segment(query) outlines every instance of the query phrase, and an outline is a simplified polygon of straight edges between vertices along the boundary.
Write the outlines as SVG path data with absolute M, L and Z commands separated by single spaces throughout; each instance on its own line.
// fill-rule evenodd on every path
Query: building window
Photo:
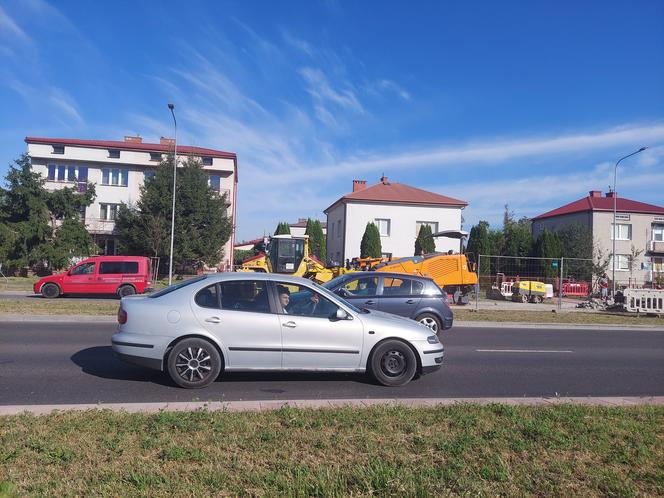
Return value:
M 60 181 L 65 181 L 65 177 L 66 169 L 65 165 L 58 165 L 57 168 L 57 180 Z
M 651 258 L 652 264 L 652 270 L 659 273 L 664 271 L 664 257 L 653 257 Z
M 120 150 L 116 149 L 109 149 L 108 152 L 109 155 L 107 156 L 110 158 L 115 158 L 119 159 L 120 157 Z
M 64 154 L 64 146 L 62 145 L 53 145 L 53 154 Z
M 79 166 L 78 169 L 78 181 L 81 182 L 87 182 L 88 178 L 88 167 L 83 166 Z
M 664 225 L 653 225 L 652 228 L 652 240 L 657 241 L 664 241 Z
M 150 155 L 150 161 L 154 161 L 159 162 L 162 160 L 162 154 L 157 152 L 151 152 Z
M 616 224 L 614 229 L 614 225 L 611 223 L 612 230 L 614 230 L 615 236 L 615 240 L 631 240 L 632 232 L 632 224 Z
M 332 224 L 334 223 L 330 224 L 330 229 L 329 238 L 333 238 L 334 228 L 334 224 Z
M 416 229 L 415 236 L 417 237 L 419 234 L 420 230 L 423 225 L 429 225 L 431 229 L 432 233 L 436 233 L 438 230 L 438 222 L 424 221 L 417 221 L 416 224 Z
M 625 214 L 617 213 L 616 216 L 616 220 L 625 221 L 629 221 L 631 216 L 630 214 Z
M 220 187 L 220 183 L 221 177 L 218 175 L 210 175 L 209 178 L 209 184 L 212 189 L 216 192 L 219 193 L 221 188 Z
M 381 257 L 391 259 L 392 257 L 392 253 L 384 252 L 385 253 L 381 253 Z
M 380 235 L 381 236 L 385 237 L 389 237 L 390 235 L 390 228 L 391 220 L 389 219 L 375 219 L 375 224 L 377 225 Z
M 108 168 L 102 168 L 102 185 L 128 186 L 128 169 Z
M 119 204 L 115 204 L 101 203 L 100 206 L 100 220 L 108 220 L 112 221 L 116 219 L 118 212 Z
M 85 223 L 86 206 L 81 206 L 78 211 L 78 218 L 81 223 Z
M 616 260 L 615 267 L 616 271 L 629 271 L 629 255 L 616 254 Z M 611 258 L 609 264 L 609 269 L 613 269 L 613 261 Z
M 341 238 L 341 220 L 338 220 L 337 223 L 337 238 Z
M 67 166 L 67 180 L 71 182 L 77 181 L 76 170 L 75 166 L 72 165 L 68 165 L 70 166 Z
M 213 164 L 213 158 L 211 157 L 206 156 L 202 157 L 202 165 L 205 166 L 212 166 Z
M 55 180 L 56 172 L 56 165 L 52 164 L 49 164 L 48 167 L 48 174 L 47 179 L 50 180 L 54 181 Z
M 154 179 L 156 172 L 153 170 L 148 170 L 144 171 L 144 182 Z

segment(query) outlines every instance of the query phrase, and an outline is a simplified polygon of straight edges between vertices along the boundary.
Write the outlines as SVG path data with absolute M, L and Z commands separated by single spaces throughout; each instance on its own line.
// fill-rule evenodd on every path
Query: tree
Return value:
M 563 246 L 557 234 L 546 229 L 545 228 L 536 241 L 534 247 L 534 256 L 541 258 L 546 258 L 540 262 L 541 273 L 548 277 L 555 277 L 559 275 L 559 270 L 553 266 L 553 260 L 561 258 L 563 255 Z
M 90 239 L 81 236 L 84 227 L 78 218 L 80 210 L 90 205 L 95 197 L 94 185 L 86 184 L 82 193 L 75 189 L 65 188 L 50 192 L 44 188 L 45 180 L 31 169 L 30 157 L 24 153 L 10 168 L 6 176 L 6 189 L 0 188 L 0 223 L 3 227 L 2 232 L 7 234 L 7 240 L 0 241 L 1 251 L 5 260 L 3 264 L 8 267 L 31 267 L 38 263 L 44 263 L 57 270 L 68 264 L 71 256 L 89 256 L 91 249 Z M 59 229 L 60 225 L 66 225 L 63 231 Z M 79 235 L 71 237 L 74 232 Z
M 322 228 L 320 221 L 308 218 L 305 234 L 309 236 L 309 247 L 310 253 L 314 255 L 322 261 L 326 261 L 326 243 Z
M 557 230 L 556 232 L 562 244 L 564 257 L 568 258 L 593 259 L 593 245 L 592 234 L 587 225 L 576 222 Z
M 505 222 L 503 228 L 503 237 L 504 239 L 501 254 L 505 256 L 510 256 L 509 263 L 510 273 L 518 275 L 527 275 L 530 271 L 528 259 L 512 259 L 513 257 L 520 258 L 528 258 L 532 253 L 533 243 L 531 231 L 531 221 L 527 218 L 522 218 L 518 221 L 514 221 L 513 217 L 506 206 Z
M 382 255 L 382 251 L 379 231 L 377 227 L 373 222 L 368 222 L 361 241 L 360 250 L 360 257 L 363 258 L 369 257 L 374 258 L 380 258 Z
M 632 243 L 631 248 L 631 253 L 627 256 L 628 260 L 628 266 L 630 273 L 630 280 L 633 276 L 633 272 L 636 267 L 637 262 L 640 255 L 644 252 L 642 249 L 637 249 Z
M 415 254 L 416 256 L 425 254 L 429 254 L 435 252 L 435 243 L 432 236 L 432 231 L 430 225 L 426 224 L 421 226 L 417 237 L 415 241 Z
M 479 223 L 471 228 L 468 241 L 466 248 L 466 253 L 477 262 L 480 255 L 488 255 L 492 254 L 491 249 L 491 242 L 489 238 L 489 223 L 486 221 L 480 221 Z M 480 273 L 484 275 L 490 274 L 490 266 L 487 260 L 486 264 L 480 264 Z
M 229 239 L 232 231 L 232 222 L 226 214 L 226 203 L 225 194 L 221 196 L 208 185 L 208 178 L 199 161 L 189 157 L 177 171 L 174 247 L 173 253 L 174 266 L 196 266 L 202 264 L 209 266 L 217 265 L 224 256 L 223 247 Z M 120 206 L 116 223 L 121 250 L 127 254 L 136 255 L 151 255 L 160 257 L 162 262 L 168 261 L 170 251 L 173 175 L 173 156 L 169 155 L 161 164 L 153 178 L 147 180 L 140 192 L 140 198 L 135 206 Z
M 279 235 L 290 234 L 290 227 L 288 223 L 286 222 L 279 222 L 276 229 L 274 233 L 274 235 Z

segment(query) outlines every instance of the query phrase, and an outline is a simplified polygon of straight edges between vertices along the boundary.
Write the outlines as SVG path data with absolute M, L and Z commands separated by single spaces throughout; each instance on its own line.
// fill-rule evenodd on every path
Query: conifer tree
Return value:
M 379 231 L 377 227 L 373 222 L 368 222 L 361 241 L 360 252 L 360 257 L 364 258 L 368 257 L 377 258 L 381 257 L 382 251 Z

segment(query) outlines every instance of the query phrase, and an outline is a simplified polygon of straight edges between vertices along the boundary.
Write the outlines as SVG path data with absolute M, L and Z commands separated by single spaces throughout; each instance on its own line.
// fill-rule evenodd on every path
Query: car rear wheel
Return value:
M 193 338 L 180 341 L 173 348 L 169 354 L 167 364 L 168 372 L 172 380 L 181 387 L 193 389 L 205 387 L 215 381 L 223 368 L 222 358 L 214 345 L 204 339 Z
M 117 292 L 118 294 L 121 298 L 127 296 L 132 295 L 136 293 L 136 291 L 134 287 L 130 285 L 124 285 L 120 287 L 119 288 Z
M 416 318 L 416 321 L 427 326 L 429 328 L 437 335 L 442 331 L 442 327 L 439 319 L 435 315 L 428 313 L 423 313 Z
M 380 384 L 391 387 L 396 386 L 402 386 L 406 384 L 415 376 L 417 369 L 417 361 L 415 355 L 409 346 L 401 341 L 393 340 L 388 340 L 378 345 L 372 355 L 370 362 L 370 368 L 374 377 Z
M 59 297 L 60 293 L 60 289 L 58 285 L 52 283 L 48 283 L 43 285 L 41 289 L 41 293 L 43 297 L 51 299 Z

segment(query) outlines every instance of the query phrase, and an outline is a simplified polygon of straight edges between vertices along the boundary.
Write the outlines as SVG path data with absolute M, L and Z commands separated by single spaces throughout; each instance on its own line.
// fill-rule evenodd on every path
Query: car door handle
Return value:
M 289 321 L 282 324 L 284 325 L 282 326 L 290 328 L 295 328 L 297 326 L 295 322 L 291 321 Z
M 406 304 L 414 304 L 415 302 L 414 300 L 410 299 L 406 301 Z
M 221 322 L 221 320 L 220 318 L 215 316 L 216 317 L 211 317 L 204 320 L 207 322 L 217 324 Z
M 371 305 L 375 304 L 374 300 L 369 300 L 365 301 L 365 304 Z

